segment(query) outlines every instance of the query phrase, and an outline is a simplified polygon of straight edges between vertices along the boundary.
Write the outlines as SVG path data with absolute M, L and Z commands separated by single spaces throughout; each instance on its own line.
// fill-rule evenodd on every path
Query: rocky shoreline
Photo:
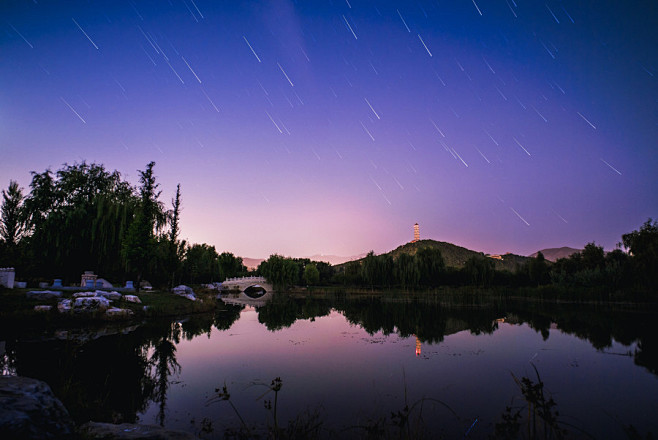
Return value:
M 91 439 L 124 440 L 134 439 L 157 440 L 191 440 L 197 438 L 193 434 L 181 431 L 171 430 L 152 425 L 99 423 L 90 421 L 80 426 L 75 425 L 67 410 L 59 399 L 55 396 L 47 383 L 36 379 L 18 376 L 0 376 L 0 438 L 7 439 Z

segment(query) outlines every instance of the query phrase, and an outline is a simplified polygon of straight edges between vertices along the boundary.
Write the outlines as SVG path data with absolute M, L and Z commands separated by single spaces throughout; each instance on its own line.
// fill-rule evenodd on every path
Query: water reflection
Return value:
M 26 329 L 0 327 L 0 371 L 45 380 L 64 403 L 77 423 L 89 421 L 135 423 L 151 404 L 157 407 L 156 422 L 165 426 L 172 386 L 184 373 L 178 358 L 178 348 L 182 341 L 190 341 L 203 334 L 210 338 L 213 331 L 225 332 L 232 328 L 244 310 L 255 310 L 258 322 L 271 332 L 283 331 L 299 320 L 312 321 L 336 311 L 343 315 L 350 324 L 360 327 L 370 334 L 398 335 L 402 338 L 414 338 L 408 355 L 424 357 L 423 344 L 441 344 L 447 336 L 466 331 L 476 335 L 493 335 L 504 322 L 516 325 L 527 324 L 546 340 L 551 337 L 551 328 L 559 328 L 561 332 L 586 340 L 596 349 L 605 352 L 615 341 L 629 347 L 628 353 L 614 353 L 631 356 L 636 364 L 656 375 L 658 371 L 658 334 L 653 330 L 655 313 L 642 310 L 615 310 L 609 307 L 525 302 L 502 302 L 484 307 L 446 307 L 436 303 L 371 299 L 323 299 L 310 297 L 299 299 L 278 295 L 255 299 L 237 297 L 225 299 L 225 309 L 216 313 L 174 320 L 152 321 L 138 325 L 79 329 L 30 331 Z M 212 383 L 207 386 L 209 390 L 220 384 Z

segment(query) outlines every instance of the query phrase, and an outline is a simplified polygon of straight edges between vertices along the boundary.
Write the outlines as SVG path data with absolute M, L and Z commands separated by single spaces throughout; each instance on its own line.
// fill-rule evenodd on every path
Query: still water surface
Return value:
M 487 438 L 501 421 L 507 406 L 522 410 L 521 435 L 527 427 L 527 404 L 515 379 L 543 380 L 545 396 L 554 400 L 559 423 L 577 437 L 588 434 L 596 438 L 627 438 L 624 431 L 631 425 L 643 436 L 658 433 L 658 338 L 655 331 L 655 311 L 597 309 L 581 305 L 500 304 L 477 307 L 447 307 L 436 304 L 362 300 L 293 300 L 280 298 L 263 305 L 227 305 L 227 310 L 212 316 L 202 316 L 130 327 L 105 328 L 94 332 L 61 331 L 56 334 L 7 337 L 3 365 L 5 372 L 46 379 L 77 421 L 123 421 L 153 424 L 199 433 L 204 419 L 211 422 L 213 432 L 204 436 L 218 439 L 225 428 L 238 428 L 241 424 L 230 402 L 251 428 L 273 425 L 272 411 L 265 408 L 265 402 L 275 397 L 268 387 L 277 376 L 283 381 L 277 399 L 278 422 L 283 425 L 299 416 L 306 421 L 317 415 L 324 436 L 365 436 L 365 427 L 383 426 L 389 434 L 395 432 L 393 414 L 412 406 L 410 417 L 416 432 L 449 437 Z M 213 400 L 216 389 L 226 385 L 231 402 Z

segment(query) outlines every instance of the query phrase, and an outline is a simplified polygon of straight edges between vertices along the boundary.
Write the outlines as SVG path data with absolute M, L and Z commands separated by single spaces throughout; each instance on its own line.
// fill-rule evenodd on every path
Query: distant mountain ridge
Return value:
M 558 248 L 551 248 L 543 249 L 530 255 L 529 258 L 535 258 L 540 251 L 543 254 L 545 259 L 554 262 L 561 258 L 567 258 L 573 254 L 578 253 L 582 251 L 582 249 L 576 249 L 569 247 L 562 247 Z

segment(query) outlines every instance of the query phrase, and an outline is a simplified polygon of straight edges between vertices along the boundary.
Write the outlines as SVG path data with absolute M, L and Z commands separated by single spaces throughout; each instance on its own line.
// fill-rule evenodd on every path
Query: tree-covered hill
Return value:
M 402 245 L 387 254 L 396 259 L 402 254 L 414 255 L 422 248 L 428 248 L 439 249 L 447 267 L 462 268 L 468 259 L 474 257 L 485 257 L 484 253 L 475 251 L 446 242 L 442 242 L 429 239 L 411 242 Z M 496 270 L 505 270 L 514 271 L 517 265 L 525 264 L 530 258 L 508 253 L 500 256 L 502 259 L 492 258 Z

